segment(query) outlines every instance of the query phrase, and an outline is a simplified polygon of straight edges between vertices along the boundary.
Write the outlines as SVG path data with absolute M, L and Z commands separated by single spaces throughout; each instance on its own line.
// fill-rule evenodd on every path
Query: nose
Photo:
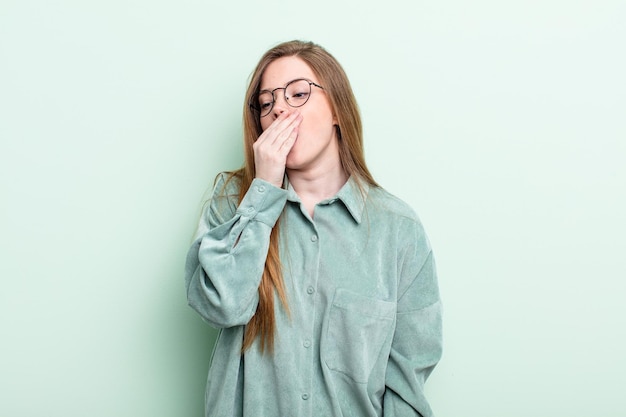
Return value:
M 275 91 L 275 100 L 271 111 L 274 119 L 275 119 L 279 116 L 284 112 L 288 110 L 290 106 L 287 104 L 284 93 L 284 89 L 283 91 Z

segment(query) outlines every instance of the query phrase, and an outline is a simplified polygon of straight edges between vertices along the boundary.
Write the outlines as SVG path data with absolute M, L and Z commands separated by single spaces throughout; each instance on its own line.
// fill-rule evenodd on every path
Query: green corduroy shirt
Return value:
M 187 255 L 186 282 L 188 303 L 212 326 L 220 330 L 211 361 L 206 392 L 206 417 L 361 417 L 378 416 L 393 417 L 432 416 L 432 411 L 424 395 L 424 382 L 440 359 L 442 346 L 441 305 L 434 261 L 430 245 L 419 219 L 409 206 L 380 187 L 369 186 L 351 177 L 335 197 L 317 203 L 312 219 L 286 179 L 284 189 L 256 178 L 239 204 L 238 199 L 239 181 L 221 173 L 216 182 L 214 192 L 202 215 L 195 239 Z M 245 353 L 241 353 L 244 328 L 256 311 L 259 286 L 269 245 L 270 231 L 280 221 L 280 256 L 290 315 L 275 298 L 276 333 L 273 352 L 260 352 L 258 340 Z

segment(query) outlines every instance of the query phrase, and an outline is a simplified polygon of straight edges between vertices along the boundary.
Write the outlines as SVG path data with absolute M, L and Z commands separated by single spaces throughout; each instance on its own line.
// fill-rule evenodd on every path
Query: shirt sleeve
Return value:
M 201 217 L 195 239 L 187 254 L 185 270 L 185 280 L 188 304 L 199 313 L 202 318 L 214 327 L 224 328 L 247 324 L 255 313 L 258 302 L 258 289 L 263 272 L 269 246 L 270 233 L 285 206 L 287 191 L 259 179 L 254 179 L 240 204 L 235 208 L 232 195 L 226 195 L 224 174 L 218 178 L 211 198 Z
M 442 313 L 434 258 L 427 239 L 419 223 L 415 224 L 413 242 L 408 245 L 400 276 L 396 326 L 386 373 L 384 401 L 384 417 L 431 417 L 433 413 L 424 394 L 424 383 L 440 359 L 442 351 Z

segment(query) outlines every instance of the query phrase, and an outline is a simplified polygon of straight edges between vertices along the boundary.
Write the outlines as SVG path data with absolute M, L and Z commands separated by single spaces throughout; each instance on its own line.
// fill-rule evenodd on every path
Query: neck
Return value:
M 339 163 L 330 169 L 307 171 L 291 170 L 287 169 L 287 173 L 290 183 L 312 217 L 315 205 L 321 201 L 333 197 L 343 186 L 348 181 L 348 176 Z
M 341 189 L 349 177 L 340 166 L 335 169 L 322 171 L 318 173 L 312 172 L 303 172 L 296 170 L 287 170 L 289 181 L 296 192 L 301 198 L 306 196 L 318 198 L 318 202 L 333 196 Z

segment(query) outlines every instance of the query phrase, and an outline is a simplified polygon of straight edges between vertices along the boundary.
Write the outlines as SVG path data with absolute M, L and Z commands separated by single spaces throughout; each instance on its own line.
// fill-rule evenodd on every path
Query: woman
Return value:
M 202 216 L 196 238 L 187 256 L 186 279 L 188 302 L 210 325 L 220 329 L 210 367 L 206 397 L 206 416 L 319 416 L 429 416 L 433 414 L 423 394 L 423 384 L 441 356 L 441 314 L 435 267 L 429 243 L 418 218 L 408 206 L 376 185 L 364 162 L 360 116 L 348 79 L 337 61 L 319 45 L 292 40 L 272 48 L 261 59 L 252 76 L 244 110 L 245 166 L 238 171 L 218 175 L 213 194 Z

